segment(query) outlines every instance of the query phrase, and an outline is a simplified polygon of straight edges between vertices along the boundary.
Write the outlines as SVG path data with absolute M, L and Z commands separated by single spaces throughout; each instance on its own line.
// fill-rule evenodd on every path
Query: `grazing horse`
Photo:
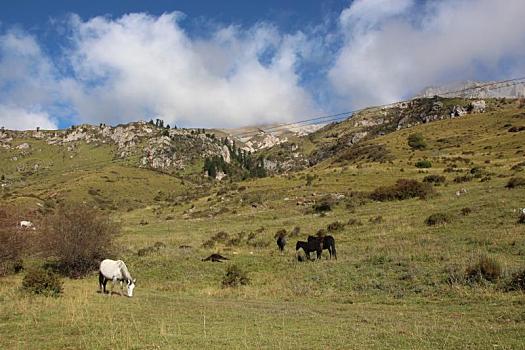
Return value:
M 32 222 L 31 221 L 23 220 L 24 221 L 20 221 L 19 226 L 23 229 L 30 229 L 35 230 L 35 228 Z
M 276 242 L 277 242 L 278 247 L 281 253 L 283 252 L 286 244 L 286 237 L 283 235 L 279 235 Z
M 107 293 L 106 289 L 106 285 L 109 280 L 113 281 L 111 291 L 113 292 L 114 285 L 119 281 L 121 286 L 121 291 L 120 295 L 122 295 L 123 283 L 125 281 L 127 285 L 127 296 L 132 297 L 135 286 L 136 279 L 133 279 L 128 270 L 124 262 L 120 260 L 105 259 L 100 263 L 99 276 L 99 285 L 102 293 Z
M 303 249 L 308 259 L 312 259 L 310 253 L 315 251 L 317 255 L 317 259 L 320 259 L 322 250 L 322 241 L 321 239 L 317 240 L 310 240 L 310 238 L 307 242 L 303 241 L 297 241 L 296 246 L 296 251 L 300 250 L 298 249 Z
M 316 247 L 319 247 L 320 251 L 324 250 L 328 250 L 330 255 L 330 259 L 332 259 L 332 254 L 336 260 L 337 258 L 335 246 L 335 239 L 330 235 L 320 237 L 308 235 L 308 242 Z M 319 259 L 321 257 L 321 253 L 317 253 Z

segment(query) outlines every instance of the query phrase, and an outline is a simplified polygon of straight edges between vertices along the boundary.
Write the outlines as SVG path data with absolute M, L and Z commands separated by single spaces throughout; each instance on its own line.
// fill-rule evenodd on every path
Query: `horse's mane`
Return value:
M 125 264 L 122 260 L 119 260 L 119 266 L 122 274 L 124 278 L 128 281 L 132 281 L 132 277 L 129 272 L 126 265 Z

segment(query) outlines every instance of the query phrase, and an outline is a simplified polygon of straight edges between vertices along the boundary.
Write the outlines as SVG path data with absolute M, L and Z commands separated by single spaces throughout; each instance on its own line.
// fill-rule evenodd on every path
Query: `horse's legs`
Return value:
M 113 294 L 115 285 L 118 281 L 116 277 L 113 277 L 112 282 L 112 286 L 110 295 Z

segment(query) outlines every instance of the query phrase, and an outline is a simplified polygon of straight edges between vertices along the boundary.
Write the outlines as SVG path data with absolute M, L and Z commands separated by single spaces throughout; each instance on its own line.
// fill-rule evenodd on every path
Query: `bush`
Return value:
M 435 175 L 427 175 L 429 176 L 425 176 L 423 180 L 424 183 L 429 183 L 440 184 L 445 182 L 446 178 L 445 176 Z
M 430 215 L 425 221 L 426 225 L 431 226 L 439 225 L 449 223 L 451 222 L 451 218 L 448 214 L 442 213 L 437 213 Z
M 472 211 L 472 209 L 468 207 L 465 207 L 461 209 L 461 213 L 464 217 L 465 216 L 469 215 Z
M 509 189 L 512 189 L 518 187 L 525 187 L 525 178 L 519 177 L 513 177 L 512 179 L 511 177 L 505 187 Z
M 327 230 L 330 232 L 333 232 L 338 231 L 344 229 L 345 225 L 345 224 L 339 221 L 336 221 L 331 223 L 327 226 Z
M 417 180 L 403 179 L 399 179 L 395 185 L 386 187 L 387 186 L 378 187 L 370 194 L 370 198 L 374 200 L 380 201 L 403 200 L 417 197 L 421 199 L 425 199 L 434 195 L 435 191 L 430 184 L 418 182 Z
M 232 264 L 227 267 L 226 272 L 222 280 L 222 287 L 237 287 L 241 285 L 247 285 L 250 281 L 247 275 L 247 273 L 234 264 Z
M 431 168 L 432 166 L 431 162 L 427 160 L 420 160 L 415 163 L 415 166 L 418 168 Z
M 471 181 L 473 178 L 473 176 L 471 175 L 462 175 L 464 176 L 459 176 L 455 177 L 453 181 L 456 183 L 462 183 Z
M 410 134 L 407 139 L 409 147 L 410 147 L 414 150 L 423 150 L 427 148 L 427 145 L 422 134 L 418 133 L 414 133 L 416 134 Z
M 482 255 L 476 263 L 470 266 L 466 270 L 466 277 L 467 281 L 473 283 L 480 282 L 484 280 L 491 282 L 493 282 L 500 278 L 502 273 L 502 268 L 498 261 L 492 258 Z
M 505 289 L 508 291 L 525 291 L 525 269 L 522 270 L 517 272 L 513 274 L 510 280 L 507 284 Z
M 63 284 L 58 275 L 48 270 L 42 268 L 38 268 L 29 270 L 23 279 L 22 284 L 22 290 L 33 294 L 37 294 L 47 296 L 58 296 L 63 292 L 62 284 Z
M 108 217 L 95 209 L 83 204 L 70 204 L 60 206 L 55 214 L 45 218 L 43 225 L 42 246 L 47 256 L 55 260 L 55 269 L 59 272 L 74 278 L 82 277 L 91 271 L 96 270 L 100 261 L 112 255 L 114 239 L 119 231 L 117 226 L 111 222 Z
M 313 206 L 313 210 L 317 213 L 321 213 L 329 211 L 331 211 L 334 203 L 331 197 L 330 196 L 326 196 L 317 203 L 316 202 Z

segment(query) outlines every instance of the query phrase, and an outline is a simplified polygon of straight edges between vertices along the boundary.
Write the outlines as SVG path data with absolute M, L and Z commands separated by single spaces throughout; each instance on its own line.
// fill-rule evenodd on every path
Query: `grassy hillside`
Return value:
M 138 281 L 133 298 L 99 295 L 96 274 L 80 280 L 66 280 L 64 295 L 56 299 L 24 295 L 18 290 L 23 274 L 3 278 L 0 287 L 0 348 L 67 348 L 303 348 L 397 348 L 432 349 L 440 348 L 511 349 L 524 347 L 525 317 L 523 292 L 506 290 L 514 272 L 525 269 L 525 224 L 519 224 L 517 209 L 525 207 L 525 187 L 505 188 L 510 177 L 523 177 L 525 130 L 512 132 L 525 126 L 525 110 L 513 101 L 488 112 L 417 125 L 363 141 L 359 153 L 344 147 L 311 168 L 297 172 L 235 183 L 217 182 L 176 201 L 158 192 L 185 194 L 189 183 L 159 173 L 110 162 L 110 150 L 102 146 L 83 153 L 86 170 L 73 170 L 75 158 L 64 162 L 64 171 L 17 177 L 6 170 L 9 180 L 21 179 L 26 184 L 13 186 L 5 200 L 12 201 L 70 189 L 76 198 L 106 198 L 116 204 L 137 198 L 143 205 L 111 212 L 124 231 L 119 239 L 120 255 Z M 445 176 L 445 182 L 433 187 L 437 194 L 430 198 L 379 202 L 370 200 L 367 194 L 380 186 L 388 186 L 403 178 L 422 180 L 429 175 Z M 326 260 L 326 250 L 321 261 L 297 262 L 294 243 L 338 221 L 344 226 L 330 232 L 336 239 L 338 260 Z M 484 255 L 496 260 L 503 271 L 495 281 L 467 281 L 466 271 Z M 235 288 L 222 288 L 221 283 L 228 264 L 235 264 L 247 272 L 251 284 Z M 427 142 L 426 150 L 412 150 L 406 143 L 410 133 L 421 133 Z M 279 254 L 273 236 L 281 228 L 290 234 L 284 255 Z M 231 258 L 226 264 L 200 261 L 214 251 Z M 424 220 L 436 213 L 445 214 L 449 223 L 430 226 Z M 321 214 L 313 206 L 327 200 L 333 209 Z M 430 160 L 431 168 L 416 168 L 416 161 Z M 157 242 L 166 244 L 157 251 L 143 250 Z M 87 166 L 88 161 L 101 160 L 101 168 Z M 49 154 L 50 159 L 59 164 L 60 154 Z M 228 238 L 216 238 L 219 231 L 227 232 Z M 89 195 L 90 188 L 96 188 L 101 195 Z M 291 233 L 294 226 L 301 229 L 295 237 Z M 13 155 L 3 155 L 2 165 Z M 377 151 L 388 158 L 375 158 Z M 38 258 L 26 263 L 39 264 Z

